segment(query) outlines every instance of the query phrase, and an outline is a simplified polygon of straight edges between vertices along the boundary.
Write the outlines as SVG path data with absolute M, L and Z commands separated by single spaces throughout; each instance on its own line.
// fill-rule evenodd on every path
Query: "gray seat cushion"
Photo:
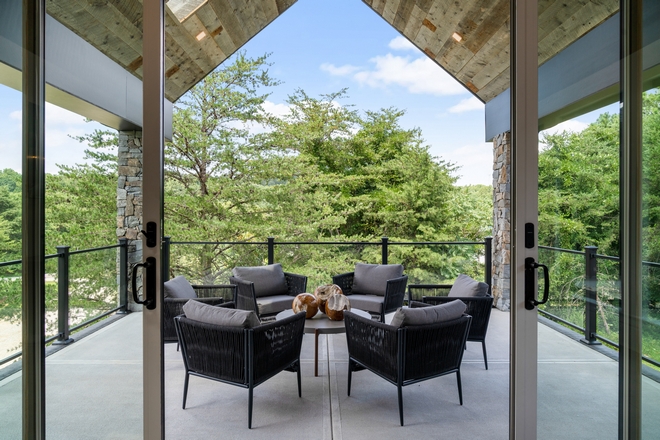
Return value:
M 255 295 L 259 297 L 286 294 L 288 290 L 287 284 L 281 264 L 277 263 L 272 265 L 249 267 L 236 267 L 231 271 L 235 277 L 254 283 Z
M 233 309 L 213 306 L 199 302 L 200 301 L 190 300 L 183 307 L 183 311 L 188 319 L 221 326 L 251 328 L 261 324 L 256 314 L 252 311 Z
M 184 276 L 178 276 L 174 278 L 165 282 L 164 285 L 164 298 L 172 298 L 189 299 L 198 298 L 196 293 L 191 285 Z
M 489 285 L 483 282 L 479 282 L 464 274 L 460 274 L 452 286 L 447 296 L 450 297 L 484 297 L 489 295 Z
M 381 313 L 381 308 L 384 300 L 384 296 L 376 295 L 372 295 L 355 294 L 348 296 L 350 302 L 351 308 L 359 309 L 365 311 L 377 313 Z
M 259 311 L 259 315 L 266 315 L 271 314 L 278 313 L 284 310 L 291 309 L 294 297 L 287 295 L 274 295 L 272 296 L 261 297 L 257 299 L 257 304 Z
M 368 295 L 377 295 L 384 296 L 387 285 L 387 281 L 393 279 L 403 276 L 403 266 L 399 264 L 384 265 L 356 263 L 354 273 L 353 283 L 351 292 Z
M 453 320 L 462 316 L 466 309 L 466 304 L 458 299 L 444 304 L 429 307 L 411 308 L 399 308 L 392 317 L 391 325 L 395 327 L 408 326 L 415 326 L 433 324 Z

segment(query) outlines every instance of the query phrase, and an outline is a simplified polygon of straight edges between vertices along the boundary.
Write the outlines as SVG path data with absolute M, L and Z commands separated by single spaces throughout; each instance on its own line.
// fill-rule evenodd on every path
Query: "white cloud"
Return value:
M 461 113 L 471 111 L 480 110 L 484 111 L 484 104 L 477 98 L 473 96 L 469 98 L 461 100 L 459 103 L 449 108 L 449 113 Z
M 15 111 L 11 111 L 9 115 L 10 119 L 17 120 L 22 120 L 22 112 L 21 110 L 17 110 Z
M 409 40 L 402 36 L 398 36 L 390 41 L 387 46 L 393 50 L 412 51 L 418 51 L 419 49 L 413 44 Z
M 264 111 L 278 117 L 288 116 L 290 112 L 290 105 L 283 103 L 278 104 L 267 100 L 261 105 Z
M 346 76 L 351 74 L 360 69 L 359 67 L 350 65 L 336 66 L 330 63 L 323 63 L 320 67 L 321 70 L 329 73 L 334 76 Z
M 45 114 L 46 122 L 50 124 L 55 124 L 78 125 L 82 126 L 86 125 L 84 117 L 75 113 L 69 111 L 60 107 L 53 105 L 49 103 L 46 103 L 46 109 Z
M 420 57 L 412 60 L 408 57 L 402 57 L 389 54 L 383 56 L 378 56 L 370 60 L 375 66 L 375 70 L 362 70 L 353 76 L 361 84 L 376 88 L 384 88 L 391 85 L 397 85 L 405 88 L 412 94 L 431 94 L 439 96 L 461 94 L 467 92 L 459 83 L 427 57 Z
M 493 157 L 492 143 L 476 143 L 464 145 L 449 152 L 445 157 L 452 163 L 460 164 L 461 168 L 456 172 L 459 176 L 457 183 L 459 185 L 468 185 L 479 184 L 492 185 L 492 179 Z
M 576 120 L 568 120 L 540 132 L 539 136 L 547 134 L 556 134 L 564 132 L 564 131 L 578 133 L 585 129 L 590 124 Z

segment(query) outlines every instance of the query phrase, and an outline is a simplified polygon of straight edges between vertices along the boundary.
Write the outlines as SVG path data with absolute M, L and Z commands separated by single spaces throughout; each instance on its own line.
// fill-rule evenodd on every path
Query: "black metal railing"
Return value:
M 273 237 L 268 237 L 266 241 L 260 241 L 222 242 L 218 241 L 212 242 L 208 241 L 204 242 L 172 241 L 170 237 L 165 237 L 163 241 L 162 266 L 164 280 L 168 280 L 171 266 L 171 246 L 176 245 L 223 245 L 230 246 L 239 245 L 266 246 L 266 262 L 272 265 L 275 261 L 275 249 L 279 246 L 351 246 L 367 246 L 380 247 L 381 253 L 380 264 L 389 264 L 389 249 L 394 246 L 484 246 L 484 280 L 490 286 L 492 282 L 492 237 L 487 237 L 482 241 L 424 242 L 391 242 L 388 237 L 383 237 L 378 241 L 278 241 Z
M 45 343 L 52 343 L 58 345 L 66 345 L 74 341 L 70 336 L 72 332 L 89 325 L 115 312 L 124 313 L 128 312 L 128 239 L 120 238 L 118 244 L 83 250 L 71 251 L 69 246 L 57 246 L 57 253 L 45 256 L 46 260 L 57 259 L 57 334 L 45 339 Z M 119 248 L 118 298 L 118 306 L 104 311 L 78 324 L 71 326 L 69 301 L 70 295 L 70 262 L 71 256 L 96 252 Z M 0 360 L 0 366 L 22 356 L 22 351 L 18 351 Z M 22 260 L 15 260 L 1 263 L 0 268 L 22 265 Z
M 539 250 L 544 250 L 556 253 L 579 255 L 583 260 L 583 282 L 581 286 L 584 303 L 584 319 L 583 326 L 543 309 L 539 308 L 541 314 L 554 321 L 559 322 L 582 333 L 584 337 L 580 340 L 587 345 L 598 345 L 603 342 L 617 349 L 619 348 L 619 343 L 598 333 L 598 322 L 599 304 L 598 291 L 599 279 L 598 260 L 613 262 L 618 265 L 620 257 L 597 254 L 597 246 L 585 246 L 584 251 L 578 251 L 545 246 L 539 246 Z M 642 354 L 642 359 L 652 365 L 660 368 L 660 361 Z M 660 263 L 642 261 L 643 267 L 651 267 L 660 268 Z M 620 293 L 619 297 L 614 299 L 615 304 L 620 301 Z M 616 309 L 618 315 L 618 305 Z

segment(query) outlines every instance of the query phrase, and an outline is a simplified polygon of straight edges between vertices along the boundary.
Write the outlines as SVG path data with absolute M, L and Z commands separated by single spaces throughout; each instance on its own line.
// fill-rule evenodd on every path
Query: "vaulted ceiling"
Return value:
M 510 0 L 362 0 L 375 12 L 484 102 L 488 102 L 509 87 Z M 166 98 L 174 102 L 293 4 L 297 0 L 168 0 L 166 10 Z M 48 13 L 138 78 L 142 78 L 142 2 L 135 0 L 49 0 L 46 8 Z M 544 63 L 612 15 L 618 10 L 618 0 L 539 0 L 539 65 Z

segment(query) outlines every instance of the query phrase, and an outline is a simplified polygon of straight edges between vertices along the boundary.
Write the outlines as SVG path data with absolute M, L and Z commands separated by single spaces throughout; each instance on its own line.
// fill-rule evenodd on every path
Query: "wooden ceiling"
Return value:
M 509 0 L 363 0 L 367 5 L 484 102 L 488 102 L 509 87 L 509 57 L 510 23 Z M 197 0 L 201 5 L 180 22 L 170 8 L 166 8 L 166 98 L 175 101 L 293 4 L 297 0 Z M 137 0 L 47 0 L 47 12 L 109 57 L 139 78 L 142 74 L 142 3 Z M 544 63 L 618 10 L 618 0 L 539 0 L 539 65 Z M 175 7 L 173 2 L 185 2 L 190 0 L 167 0 L 173 3 L 172 9 L 189 10 Z
M 364 0 L 372 9 L 484 102 L 488 102 L 509 87 L 510 0 Z M 613 14 L 618 10 L 618 0 L 539 0 L 539 65 L 544 63 Z

